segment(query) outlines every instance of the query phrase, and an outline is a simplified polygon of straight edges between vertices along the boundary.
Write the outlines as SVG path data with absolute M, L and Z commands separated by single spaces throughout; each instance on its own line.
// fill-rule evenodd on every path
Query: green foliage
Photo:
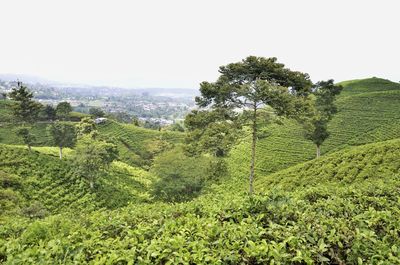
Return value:
M 60 151 L 60 159 L 62 159 L 62 148 L 67 147 L 72 147 L 75 145 L 76 141 L 76 130 L 74 125 L 66 123 L 60 122 L 56 122 L 48 126 L 47 131 L 53 142 L 53 145 L 59 147 Z
M 313 89 L 313 94 L 315 98 L 313 101 L 313 106 L 311 110 L 310 115 L 303 120 L 303 125 L 305 129 L 305 135 L 306 139 L 311 140 L 317 147 L 317 159 L 320 155 L 320 147 L 323 143 L 329 136 L 328 127 L 328 123 L 333 117 L 337 112 L 337 108 L 335 104 L 335 98 L 339 95 L 343 88 L 343 87 L 335 85 L 333 79 L 326 81 L 321 81 L 316 84 Z
M 207 153 L 217 157 L 222 157 L 227 155 L 227 154 L 234 145 L 238 137 L 238 133 L 241 126 L 238 115 L 233 112 L 221 110 L 208 111 L 194 110 L 185 117 L 185 126 L 188 130 L 185 140 L 186 144 L 186 151 L 192 155 Z
M 94 139 L 97 135 L 98 134 L 95 122 L 94 121 L 94 120 L 88 117 L 84 117 L 77 125 L 77 134 L 79 137 L 87 135 L 92 135 L 92 136 Z
M 49 105 L 45 105 L 42 109 L 41 111 L 41 115 L 43 120 L 52 121 L 54 121 L 55 120 L 57 116 L 56 115 L 56 110 L 53 106 Z
M 17 122 L 32 123 L 37 120 L 39 112 L 41 107 L 40 103 L 34 101 L 32 92 L 28 91 L 30 90 L 19 81 L 16 88 L 15 86 L 9 94 L 9 98 L 13 100 L 12 110 L 14 117 Z
M 167 129 L 173 131 L 184 132 L 185 130 L 184 126 L 180 123 L 177 122 L 173 124 L 168 127 Z
M 139 121 L 137 117 L 124 112 L 114 112 L 112 113 L 107 113 L 107 118 L 109 118 L 121 123 L 131 123 L 137 126 L 139 126 Z
M 15 217 L 24 216 L 35 218 L 43 216 L 34 212 L 49 214 L 90 211 L 95 209 L 106 208 L 112 209 L 125 206 L 129 203 L 135 204 L 151 201 L 150 191 L 153 183 L 157 181 L 156 177 L 141 169 L 132 167 L 122 162 L 112 162 L 104 172 L 107 177 L 98 179 L 96 189 L 90 189 L 86 180 L 74 174 L 76 167 L 73 161 L 73 152 L 60 162 L 56 150 L 50 151 L 40 147 L 35 147 L 29 155 L 27 150 L 21 147 L 0 145 L 0 191 L 7 193 L 7 200 L 2 201 L 11 204 L 7 211 L 0 211 L 0 224 L 4 214 Z
M 35 135 L 31 134 L 30 129 L 31 128 L 22 127 L 17 129 L 16 134 L 18 137 L 22 138 L 23 142 L 28 146 L 29 150 L 31 150 L 31 146 L 33 145 L 36 139 Z
M 361 93 L 380 92 L 385 91 L 399 91 L 400 87 L 400 84 L 393 82 L 389 80 L 375 77 L 370 78 L 345 81 L 338 84 L 346 88 L 342 93 L 348 96 L 353 95 Z
M 71 111 L 72 113 L 72 107 L 70 103 L 65 101 L 57 104 L 56 109 L 56 115 L 58 119 L 63 120 L 67 120 L 69 117 Z
M 74 158 L 75 172 L 78 176 L 83 178 L 87 180 L 90 184 L 90 188 L 94 188 L 94 185 L 96 181 L 105 171 L 110 165 L 118 156 L 118 151 L 115 145 L 108 143 L 104 141 L 96 140 L 90 135 L 85 135 L 80 138 L 77 145 Z
M 197 105 L 202 108 L 210 108 L 218 113 L 228 114 L 239 109 L 243 112 L 239 120 L 245 125 L 250 125 L 252 136 L 252 147 L 250 166 L 249 193 L 253 194 L 253 184 L 255 172 L 255 168 L 257 137 L 258 118 L 262 109 L 267 108 L 277 116 L 296 117 L 303 111 L 303 99 L 310 91 L 312 84 L 308 75 L 285 68 L 284 64 L 278 63 L 276 58 L 266 58 L 250 56 L 240 62 L 229 64 L 225 66 L 221 66 L 219 71 L 221 75 L 215 83 L 201 82 L 200 89 L 201 96 L 196 98 Z M 200 133 L 201 137 L 209 134 Z M 300 99 L 295 97 L 300 95 Z M 217 134 L 221 134 L 217 129 Z M 204 142 L 208 142 L 207 138 Z
M 164 131 L 158 131 L 141 128 L 131 124 L 122 124 L 111 121 L 108 121 L 104 124 L 98 125 L 99 134 L 106 138 L 114 138 L 119 151 L 119 159 L 131 165 L 147 168 L 149 167 L 154 156 L 152 149 L 154 150 L 151 142 L 161 139 L 171 144 L 175 144 L 181 142 L 184 135 L 178 132 Z
M 3 189 L 10 188 L 20 188 L 22 184 L 22 179 L 19 177 L 11 174 L 5 173 L 7 172 L 0 171 L 0 187 L 5 188 Z
M 249 198 L 243 193 L 233 193 L 227 190 L 207 195 L 188 203 L 180 204 L 170 204 L 132 205 L 116 211 L 100 211 L 78 215 L 68 214 L 53 216 L 27 224 L 23 219 L 8 223 L 1 231 L 0 237 L 5 243 L 0 250 L 7 263 L 97 263 L 186 264 L 353 264 L 399 264 L 400 258 L 398 232 L 400 228 L 400 202 L 398 194 L 400 183 L 398 163 L 394 166 L 392 162 L 400 160 L 400 140 L 357 148 L 333 154 L 318 160 L 297 166 L 270 177 L 270 181 L 278 177 L 277 183 L 256 182 L 267 191 Z M 351 175 L 356 164 L 363 167 L 371 166 L 369 177 L 350 177 L 344 181 L 334 177 L 336 172 L 341 169 Z M 327 173 L 320 183 L 315 171 Z M 301 168 L 304 173 L 301 177 L 296 175 Z M 286 176 L 295 182 L 285 181 Z M 303 176 L 307 177 L 302 184 Z
M 188 200 L 199 195 L 200 192 L 203 187 L 204 183 L 210 176 L 210 164 L 212 160 L 210 157 L 201 156 L 199 157 L 188 157 L 181 148 L 176 148 L 162 154 L 156 158 L 151 169 L 152 173 L 160 177 L 160 180 L 154 184 L 153 190 L 153 195 L 158 199 L 169 202 L 180 202 Z
M 381 83 L 377 81 L 373 86 L 364 86 L 359 93 L 347 94 L 347 88 L 345 84 L 343 91 L 338 97 L 336 101 L 338 112 L 328 124 L 329 137 L 321 148 L 321 153 L 325 154 L 348 147 L 393 139 L 400 138 L 400 113 L 398 109 L 400 98 L 400 93 L 399 85 L 392 82 L 390 87 L 385 80 L 380 88 Z M 266 125 L 259 129 L 266 133 L 267 137 L 259 137 L 256 151 L 257 159 L 255 167 L 256 173 L 261 176 L 270 174 L 308 160 L 315 158 L 315 152 L 312 144 L 304 138 L 305 130 L 294 121 L 285 119 L 281 127 L 274 124 Z M 227 160 L 230 176 L 227 181 L 233 180 L 232 188 L 239 187 L 244 188 L 237 179 L 243 180 L 247 176 L 248 164 L 251 160 L 247 157 L 251 151 L 251 140 L 248 136 L 232 149 Z M 361 86 L 365 83 L 360 80 Z M 386 91 L 387 86 L 391 89 Z
M 0 121 L 1 123 L 8 122 L 6 123 L 12 122 L 13 118 L 13 113 L 12 109 L 13 101 L 9 100 L 0 100 Z
M 89 109 L 89 114 L 93 117 L 97 118 L 99 117 L 103 117 L 105 116 L 105 112 L 101 109 L 99 108 L 93 107 Z
M 311 143 L 301 137 L 305 132 L 294 120 L 282 119 L 282 125 L 260 123 L 257 129 L 258 144 L 256 169 L 260 177 L 255 182 L 258 193 L 249 199 L 243 191 L 244 181 L 247 177 L 251 139 L 245 137 L 225 158 L 217 159 L 211 156 L 188 157 L 178 148 L 164 152 L 182 140 L 182 134 L 170 132 L 159 132 L 111 122 L 98 126 L 99 134 L 95 141 L 114 135 L 121 160 L 139 162 L 149 165 L 155 160 L 149 172 L 117 160 L 100 170 L 104 177 L 97 178 L 96 189 L 89 189 L 86 180 L 72 173 L 76 167 L 72 159 L 78 152 L 72 149 L 62 162 L 56 158 L 55 147 L 34 147 L 31 153 L 22 147 L 0 145 L 0 263 L 13 264 L 244 264 L 400 264 L 399 238 L 400 224 L 400 161 L 400 139 L 353 148 L 351 146 L 400 137 L 398 103 L 400 99 L 400 91 L 363 88 L 356 93 L 340 95 L 337 103 L 339 111 L 328 126 L 332 136 L 324 143 L 325 156 L 290 168 L 286 167 L 312 158 Z M 0 129 L 0 136 L 10 143 L 21 144 L 7 125 Z M 31 128 L 37 131 L 38 141 L 45 144 L 43 125 L 37 124 Z M 153 195 L 158 200 L 175 201 L 193 200 L 182 203 L 165 203 L 153 201 Z M 241 133 L 248 135 L 251 129 L 244 127 Z

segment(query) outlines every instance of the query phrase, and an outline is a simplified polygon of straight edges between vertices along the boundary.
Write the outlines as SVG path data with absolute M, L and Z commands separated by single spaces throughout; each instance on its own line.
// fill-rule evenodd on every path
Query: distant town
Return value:
M 167 126 L 182 121 L 186 114 L 192 110 L 195 106 L 194 99 L 198 92 L 196 89 L 175 89 L 163 88 L 133 89 L 101 86 L 101 87 L 78 85 L 50 84 L 27 80 L 21 77 L 23 83 L 26 84 L 33 93 L 36 100 L 45 105 L 50 105 L 54 106 L 63 101 L 69 102 L 75 111 L 89 113 L 90 108 L 98 108 L 107 113 L 133 117 L 138 120 L 149 125 Z M 10 92 L 12 88 L 16 86 L 18 80 L 2 75 L 0 78 L 0 97 L 4 96 L 4 94 Z

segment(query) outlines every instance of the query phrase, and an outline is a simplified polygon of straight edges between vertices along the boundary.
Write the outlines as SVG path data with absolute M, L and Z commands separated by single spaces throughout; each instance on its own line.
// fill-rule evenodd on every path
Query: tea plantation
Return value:
M 322 159 L 302 164 L 259 180 L 256 186 L 263 192 L 251 198 L 239 193 L 233 194 L 222 190 L 216 195 L 207 195 L 188 203 L 169 205 L 158 203 L 147 205 L 132 205 L 116 210 L 105 210 L 76 214 L 61 214 L 34 221 L 18 219 L 3 226 L 0 232 L 2 245 L 0 255 L 5 263 L 35 263 L 152 264 L 263 264 L 267 263 L 282 264 L 311 264 L 315 263 L 348 264 L 398 264 L 400 260 L 399 246 L 400 242 L 400 202 L 399 198 L 400 184 L 400 140 L 394 140 L 356 148 L 331 154 Z
M 343 82 L 344 89 L 337 102 L 339 112 L 333 119 L 329 125 L 331 135 L 322 146 L 322 152 L 327 153 L 345 148 L 381 141 L 400 138 L 400 84 L 376 78 Z M 295 164 L 309 160 L 315 157 L 315 148 L 312 143 L 304 139 L 302 127 L 294 121 L 286 120 L 283 125 L 270 125 L 262 128 L 257 148 L 256 170 L 258 175 L 266 175 Z M 228 160 L 231 175 L 241 178 L 247 174 L 250 157 L 250 142 L 248 139 L 235 147 Z
M 315 147 L 305 139 L 302 127 L 294 120 L 284 120 L 282 124 L 263 125 L 259 132 L 258 137 L 255 184 L 255 195 L 250 197 L 247 193 L 250 147 L 247 129 L 243 130 L 242 137 L 227 157 L 217 163 L 209 156 L 187 159 L 182 151 L 183 133 L 149 130 L 130 125 L 109 121 L 98 126 L 99 135 L 118 145 L 119 157 L 106 168 L 93 189 L 89 188 L 88 183 L 74 174 L 74 149 L 66 149 L 64 159 L 59 160 L 57 147 L 50 147 L 42 124 L 37 125 L 38 143 L 30 152 L 13 133 L 14 128 L 7 121 L 7 106 L 0 110 L 4 118 L 0 123 L 0 187 L 0 263 L 9 264 L 400 264 L 400 85 L 384 79 L 370 78 L 343 82 L 344 90 L 337 101 L 339 112 L 329 124 L 330 136 L 322 146 L 323 156 L 315 160 Z M 160 190 L 166 182 L 159 182 L 163 174 L 174 180 L 184 194 L 192 191 L 185 184 L 185 176 L 196 178 L 204 186 L 196 198 L 180 203 L 168 203 L 154 196 L 155 183 Z M 215 166 L 226 165 L 227 169 L 222 177 L 210 173 Z M 160 166 L 170 166 L 169 170 L 160 170 Z M 194 165 L 184 166 L 185 161 L 189 161 Z M 165 190 L 175 187 L 166 184 Z M 197 171 L 206 176 L 195 176 Z M 214 167 L 203 169 L 211 163 Z

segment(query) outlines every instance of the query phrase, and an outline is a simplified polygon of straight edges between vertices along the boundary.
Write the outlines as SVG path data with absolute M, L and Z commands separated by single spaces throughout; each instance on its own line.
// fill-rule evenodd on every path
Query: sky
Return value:
M 186 88 L 198 88 L 201 81 L 214 81 L 218 76 L 218 67 L 233 62 L 237 62 L 250 55 L 269 57 L 276 57 L 290 69 L 309 73 L 314 82 L 332 78 L 339 81 L 376 76 L 400 82 L 400 38 L 399 34 L 400 20 L 400 0 L 248 0 L 244 1 L 228 0 L 126 0 L 34 0 L 0 0 L 0 73 L 27 74 L 62 82 L 142 88 L 151 87 Z

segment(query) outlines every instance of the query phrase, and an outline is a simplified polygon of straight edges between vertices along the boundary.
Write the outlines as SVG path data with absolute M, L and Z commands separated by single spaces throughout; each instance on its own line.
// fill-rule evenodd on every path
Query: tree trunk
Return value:
M 59 150 L 59 157 L 61 161 L 62 159 L 62 148 L 60 145 Z
M 250 173 L 249 180 L 249 192 L 250 196 L 253 194 L 254 190 L 253 186 L 255 171 L 255 165 L 256 151 L 257 131 L 257 123 L 256 118 L 257 112 L 257 108 L 256 104 L 254 104 L 253 113 L 252 136 L 251 157 Z
M 320 158 L 320 146 L 318 145 L 316 145 L 316 158 Z

